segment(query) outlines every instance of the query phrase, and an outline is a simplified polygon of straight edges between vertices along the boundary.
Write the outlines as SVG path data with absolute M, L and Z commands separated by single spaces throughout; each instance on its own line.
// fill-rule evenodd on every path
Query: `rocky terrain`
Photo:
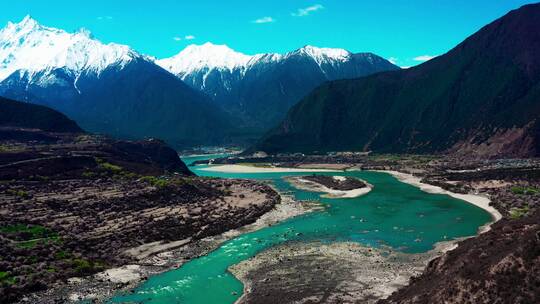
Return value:
M 309 175 L 305 176 L 290 176 L 282 178 L 291 184 L 296 188 L 313 192 L 318 192 L 325 193 L 320 196 L 322 197 L 337 198 L 351 198 L 364 195 L 370 192 L 373 188 L 373 186 L 365 181 L 352 177 L 336 176 L 314 175 Z
M 420 273 L 430 259 L 440 253 L 441 248 L 422 254 L 405 254 L 394 251 L 389 248 L 375 249 L 363 246 L 357 243 L 338 242 L 334 243 L 303 243 L 299 242 L 277 246 L 262 253 L 231 268 L 232 273 L 248 285 L 244 286 L 247 291 L 238 303 L 372 303 L 377 299 L 389 295 L 396 285 L 401 286 L 405 285 L 411 273 Z
M 13 302 L 26 294 L 66 282 L 68 278 L 88 275 L 113 267 L 121 266 L 153 254 L 182 245 L 189 241 L 220 233 L 253 222 L 280 201 L 279 195 L 268 186 L 244 180 L 223 180 L 194 177 L 175 152 L 159 140 L 121 141 L 83 133 L 61 133 L 30 129 L 3 127 L 0 131 L 0 295 L 2 302 Z
M 409 285 L 399 290 L 386 299 L 378 302 L 379 304 L 390 303 L 538 303 L 540 299 L 540 232 L 540 212 L 536 211 L 532 215 L 515 219 L 506 218 L 494 224 L 489 232 L 482 234 L 477 237 L 462 241 L 457 248 L 431 261 L 427 267 L 421 275 L 411 278 Z
M 333 190 L 338 190 L 345 191 L 357 189 L 367 187 L 366 183 L 358 179 L 349 177 L 339 177 L 319 175 L 309 175 L 307 176 L 303 176 L 302 178 L 309 181 L 323 185 Z

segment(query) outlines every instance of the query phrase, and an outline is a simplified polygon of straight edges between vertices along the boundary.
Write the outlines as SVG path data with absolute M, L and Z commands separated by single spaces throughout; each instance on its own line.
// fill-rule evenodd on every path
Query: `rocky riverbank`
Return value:
M 182 245 L 252 223 L 279 203 L 280 195 L 267 185 L 245 180 L 225 180 L 194 177 L 175 152 L 160 141 L 152 140 L 137 142 L 119 141 L 88 134 L 53 133 L 36 130 L 4 129 L 0 133 L 0 252 L 0 297 L 5 303 L 21 299 L 25 302 L 55 303 L 69 301 L 69 295 L 52 293 L 47 297 L 33 292 L 64 286 L 69 282 L 108 269 L 133 264 Z M 126 267 L 117 276 L 112 273 L 101 279 L 120 286 L 126 282 L 115 279 L 123 276 L 127 277 L 139 271 L 137 267 Z M 187 256 L 196 255 L 199 251 L 195 245 Z
M 396 289 L 407 284 L 409 277 L 419 274 L 431 259 L 439 255 L 451 246 L 452 242 L 440 244 L 436 249 L 424 254 L 404 254 L 385 247 L 377 249 L 364 246 L 357 243 L 291 243 L 272 248 L 250 259 L 231 267 L 230 271 L 245 283 L 245 293 L 238 303 L 372 303 L 391 294 Z
M 462 241 L 455 249 L 431 261 L 423 272 L 419 275 L 411 278 L 408 285 L 394 293 L 388 298 L 379 302 L 379 304 L 396 303 L 524 303 L 538 303 L 540 299 L 540 279 L 538 275 L 540 271 L 540 211 L 536 211 L 534 214 L 514 220 L 506 218 L 494 224 L 490 231 L 473 238 Z
M 187 239 L 176 242 L 178 246 L 156 254 L 140 258 L 130 264 L 100 272 L 92 276 L 70 279 L 67 284 L 57 284 L 48 290 L 34 294 L 21 303 L 27 303 L 39 299 L 40 303 L 51 304 L 60 302 L 65 303 L 76 303 L 81 300 L 88 300 L 94 303 L 102 303 L 114 295 L 123 292 L 128 292 L 135 288 L 150 276 L 175 269 L 192 259 L 205 255 L 216 249 L 223 243 L 242 234 L 251 232 L 277 223 L 288 218 L 320 209 L 322 207 L 314 202 L 294 201 L 290 196 L 284 196 L 282 201 L 271 210 L 258 218 L 255 222 L 220 234 L 199 239 Z M 157 244 L 149 243 L 150 247 Z

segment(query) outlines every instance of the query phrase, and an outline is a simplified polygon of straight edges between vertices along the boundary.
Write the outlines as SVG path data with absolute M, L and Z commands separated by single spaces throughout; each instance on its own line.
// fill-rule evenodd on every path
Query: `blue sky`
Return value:
M 64 0 L 26 0 L 22 1 L 12 1 L 0 11 L 0 24 L 4 25 L 9 21 L 19 21 L 28 13 L 42 24 L 72 31 L 82 27 L 89 29 L 95 37 L 105 42 L 115 42 L 129 45 L 140 52 L 160 58 L 171 56 L 192 43 L 201 44 L 208 41 L 219 44 L 226 44 L 236 50 L 249 54 L 265 52 L 286 52 L 308 44 L 323 47 L 340 47 L 355 52 L 372 52 L 387 58 L 392 58 L 400 66 L 416 65 L 429 56 L 442 54 L 486 24 L 510 11 L 532 1 L 506 0 L 378 0 L 374 1 L 352 0 L 316 0 L 312 1 L 296 0 L 282 1 L 236 0 L 218 1 L 198 0 L 194 1 L 152 0 L 100 0 L 86 1 Z

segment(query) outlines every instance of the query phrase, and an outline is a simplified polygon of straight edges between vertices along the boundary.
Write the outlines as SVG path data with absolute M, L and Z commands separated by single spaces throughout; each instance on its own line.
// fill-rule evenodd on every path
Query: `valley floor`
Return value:
M 317 204 L 299 203 L 284 195 L 282 204 L 279 194 L 266 185 L 244 180 L 224 180 L 160 173 L 157 164 L 136 165 L 140 161 L 115 153 L 101 144 L 45 145 L 38 149 L 11 143 L 3 143 L 2 167 L 11 168 L 3 174 L 19 174 L 16 179 L 6 177 L 0 185 L 0 241 L 2 245 L 1 275 L 2 297 L 12 301 L 52 303 L 105 298 L 120 290 L 129 290 L 151 275 L 176 268 L 191 259 L 209 252 L 233 237 L 317 208 Z M 463 241 L 448 242 L 425 254 L 408 255 L 386 248 L 376 250 L 351 243 L 321 244 L 287 243 L 266 251 L 229 269 L 245 284 L 245 292 L 239 303 L 291 302 L 358 303 L 381 301 L 385 303 L 434 303 L 458 294 L 455 303 L 463 303 L 467 299 L 481 299 L 480 304 L 507 297 L 515 303 L 530 303 L 538 299 L 538 279 L 533 275 L 539 271 L 540 233 L 537 208 L 540 201 L 539 162 L 533 160 L 467 161 L 436 157 L 384 155 L 386 156 L 306 157 L 285 156 L 260 162 L 249 160 L 251 170 L 286 170 L 305 172 L 305 168 L 336 170 L 389 170 L 401 179 L 430 191 L 446 192 L 490 210 L 497 222 L 491 231 Z M 65 167 L 45 175 L 37 175 L 28 164 L 37 161 L 44 165 L 58 157 L 63 160 L 88 155 L 94 162 L 82 167 Z M 343 190 L 358 185 L 352 181 L 342 184 L 327 180 L 319 180 L 325 187 Z M 504 277 L 510 277 L 522 287 L 511 289 Z M 489 197 L 490 203 L 476 200 L 478 195 Z M 490 293 L 479 292 L 486 289 L 490 277 Z M 503 242 L 505 247 L 492 246 Z
M 402 181 L 415 185 L 428 192 L 448 194 L 467 201 L 490 212 L 496 223 L 482 230 L 482 235 L 446 245 L 449 252 L 435 251 L 421 257 L 408 256 L 409 260 L 402 259 L 397 264 L 387 257 L 395 255 L 390 250 L 382 257 L 380 252 L 372 251 L 365 255 L 366 248 L 357 245 L 353 251 L 346 244 L 326 245 L 306 248 L 301 244 L 288 244 L 270 250 L 230 269 L 245 281 L 246 291 L 240 303 L 269 303 L 276 299 L 281 299 L 283 303 L 310 303 L 314 302 L 335 303 L 439 303 L 466 303 L 471 300 L 475 303 L 534 303 L 540 300 L 540 279 L 537 275 L 540 269 L 540 210 L 540 161 L 532 159 L 520 160 L 470 160 L 441 157 L 407 155 L 349 156 L 344 157 L 312 156 L 285 156 L 265 158 L 264 162 L 276 167 L 317 168 L 357 170 L 382 170 L 392 174 Z M 371 275 L 363 279 L 354 275 L 359 268 Z M 359 263 L 349 263 L 347 256 L 354 256 Z M 215 160 L 234 163 L 235 159 Z M 337 249 L 344 246 L 348 248 L 344 251 Z M 248 159 L 249 164 L 255 159 Z M 377 255 L 381 258 L 378 264 Z

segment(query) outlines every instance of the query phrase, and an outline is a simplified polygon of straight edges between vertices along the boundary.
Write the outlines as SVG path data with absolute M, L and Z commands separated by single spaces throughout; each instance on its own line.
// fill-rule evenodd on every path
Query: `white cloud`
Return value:
M 390 57 L 389 59 L 388 57 L 388 61 L 393 64 L 395 65 L 397 62 L 398 58 L 394 57 Z
M 114 18 L 111 16 L 100 16 L 96 18 L 99 20 L 111 20 Z
M 412 59 L 416 61 L 420 61 L 422 62 L 430 60 L 438 56 L 424 55 L 420 55 L 422 56 L 418 56 Z
M 192 40 L 196 38 L 194 35 L 187 35 L 182 38 L 183 37 L 177 36 L 173 37 L 172 39 L 176 41 L 188 40 Z
M 316 4 L 305 8 L 301 8 L 296 11 L 298 12 L 292 13 L 291 14 L 292 16 L 299 17 L 306 16 L 312 13 L 313 12 L 323 9 L 325 7 L 319 4 Z
M 268 23 L 272 23 L 276 21 L 276 20 L 271 17 L 267 16 L 260 18 L 253 21 L 251 22 L 255 23 L 260 24 Z

